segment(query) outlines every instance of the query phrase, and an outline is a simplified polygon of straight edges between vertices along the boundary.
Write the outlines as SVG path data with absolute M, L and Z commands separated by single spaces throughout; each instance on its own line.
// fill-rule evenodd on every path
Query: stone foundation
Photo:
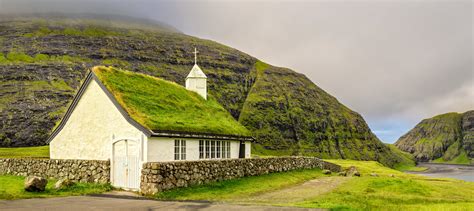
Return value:
M 57 179 L 68 178 L 73 181 L 78 182 L 108 183 L 110 179 L 110 161 L 86 160 L 63 160 L 41 159 L 18 158 L 20 159 L 11 158 L 7 159 L 0 159 L 0 174 L 6 174 L 22 176 L 29 176 L 31 175 Z
M 230 159 L 220 160 L 181 161 L 169 162 L 161 162 L 147 163 L 143 164 L 141 179 L 141 191 L 145 194 L 153 194 L 165 190 L 193 185 L 203 184 L 215 181 L 219 181 L 243 177 L 261 175 L 276 172 L 281 172 L 299 169 L 310 169 L 314 168 L 327 169 L 336 172 L 341 171 L 341 166 L 312 157 L 275 157 L 273 158 Z

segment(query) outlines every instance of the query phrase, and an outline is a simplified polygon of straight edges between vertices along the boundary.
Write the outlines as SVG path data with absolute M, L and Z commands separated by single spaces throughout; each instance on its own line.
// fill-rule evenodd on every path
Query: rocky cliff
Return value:
M 290 69 L 272 66 L 242 52 L 215 42 L 201 39 L 183 34 L 169 27 L 162 27 L 155 25 L 146 25 L 128 20 L 111 21 L 84 19 L 46 19 L 42 18 L 10 19 L 0 20 L 0 146 L 19 146 L 42 145 L 52 130 L 61 118 L 89 68 L 95 65 L 109 65 L 164 78 L 182 84 L 194 61 L 192 52 L 195 46 L 199 51 L 199 64 L 208 76 L 209 93 L 215 97 L 234 117 L 252 131 L 258 142 L 254 147 L 254 153 L 268 155 L 312 155 L 325 158 L 340 158 L 374 160 L 390 165 L 399 161 L 399 157 L 377 139 L 361 116 L 340 103 L 333 97 L 317 86 L 305 76 Z
M 474 111 L 468 111 L 464 113 L 449 113 L 436 116 L 422 121 L 406 134 L 401 137 L 395 144 L 399 149 L 413 154 L 416 160 L 425 162 L 427 161 L 455 163 L 469 164 L 474 157 Z

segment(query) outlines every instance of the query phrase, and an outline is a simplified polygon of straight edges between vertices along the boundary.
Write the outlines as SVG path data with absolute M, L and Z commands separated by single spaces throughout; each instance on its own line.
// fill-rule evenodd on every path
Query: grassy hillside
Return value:
M 250 132 L 238 122 L 211 96 L 206 100 L 194 92 L 190 91 L 178 84 L 143 74 L 136 73 L 117 69 L 112 67 L 105 67 L 101 66 L 93 68 L 93 71 L 112 94 L 133 119 L 142 125 L 153 131 L 167 131 L 188 132 L 207 133 L 242 136 L 249 136 Z
M 402 160 L 374 136 L 362 117 L 342 104 L 336 99 L 317 86 L 305 76 L 289 69 L 272 66 L 242 52 L 215 42 L 186 35 L 173 30 L 155 25 L 145 26 L 111 21 L 105 24 L 101 21 L 63 18 L 61 19 L 27 19 L 15 20 L 1 19 L 0 24 L 0 72 L 0 123 L 0 146 L 21 146 L 42 145 L 63 114 L 88 69 L 97 65 L 107 65 L 155 76 L 184 85 L 185 78 L 194 63 L 192 53 L 195 46 L 199 51 L 198 60 L 200 66 L 208 77 L 208 91 L 233 117 L 250 130 L 257 139 L 257 147 L 266 153 L 313 155 L 326 158 L 344 158 L 370 160 L 377 160 L 388 165 L 393 165 Z
M 30 147 L 10 148 L 0 148 L 0 158 L 25 158 L 29 157 L 34 158 L 49 158 L 49 146 L 40 146 L 36 147 Z
M 441 163 L 470 164 L 472 159 L 474 158 L 474 111 L 469 111 L 464 113 L 449 113 L 436 116 L 422 121 L 406 134 L 401 137 L 395 144 L 399 149 L 413 154 L 416 160 L 423 161 L 431 161 Z
M 398 157 L 402 158 L 402 161 L 393 166 L 393 168 L 398 170 L 401 171 L 423 171 L 427 169 L 424 167 L 416 167 L 416 163 L 413 155 L 409 153 L 402 151 L 399 149 L 394 145 L 390 144 L 386 144 L 390 149 L 392 152 L 398 155 Z
M 253 131 L 261 146 L 254 146 L 254 153 L 262 155 L 279 155 L 283 154 L 302 155 L 308 155 L 326 158 L 336 158 L 370 160 L 375 158 L 384 163 L 392 164 L 401 160 L 376 138 L 359 114 L 341 104 L 333 97 L 318 87 L 303 75 L 295 72 L 290 72 L 286 69 L 272 66 L 258 61 L 252 70 L 251 74 L 255 75 L 255 81 L 243 106 L 239 121 Z

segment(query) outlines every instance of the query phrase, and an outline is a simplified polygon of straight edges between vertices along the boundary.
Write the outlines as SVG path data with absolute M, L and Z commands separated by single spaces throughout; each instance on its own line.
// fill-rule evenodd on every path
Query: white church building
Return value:
M 249 133 L 241 133 L 247 130 L 241 125 L 221 106 L 216 109 L 205 102 L 214 99 L 207 96 L 207 77 L 197 64 L 195 54 L 195 64 L 186 78 L 185 87 L 160 79 L 133 72 L 124 71 L 109 67 L 95 67 L 88 74 L 62 120 L 53 132 L 48 141 L 50 145 L 50 159 L 59 159 L 111 160 L 111 183 L 115 186 L 134 190 L 138 190 L 140 186 L 140 175 L 142 164 L 148 162 L 180 161 L 184 160 L 191 161 L 196 160 L 242 158 L 249 158 L 252 138 Z M 183 101 L 201 103 L 204 110 L 215 109 L 216 113 L 208 114 L 189 111 L 191 121 L 217 121 L 222 124 L 199 125 L 185 119 L 173 121 L 169 120 L 171 115 L 162 114 L 160 108 L 176 111 L 188 112 L 186 108 L 173 108 L 172 104 L 162 104 L 169 101 L 161 96 L 166 96 L 171 99 L 178 98 Z M 149 113 L 145 110 L 132 109 L 137 103 L 131 100 L 127 101 L 127 89 L 133 89 L 137 99 L 154 99 L 149 101 L 138 102 L 139 107 L 141 102 L 153 111 Z M 147 81 L 151 82 L 149 87 L 156 85 L 156 92 L 140 92 L 140 86 L 146 86 Z M 116 78 L 123 78 L 127 76 L 130 80 L 123 80 L 115 87 L 111 85 Z M 173 93 L 182 93 L 174 97 Z M 167 93 L 170 86 L 173 90 Z M 188 92 L 196 92 L 198 95 Z M 161 129 L 166 127 L 173 129 Z

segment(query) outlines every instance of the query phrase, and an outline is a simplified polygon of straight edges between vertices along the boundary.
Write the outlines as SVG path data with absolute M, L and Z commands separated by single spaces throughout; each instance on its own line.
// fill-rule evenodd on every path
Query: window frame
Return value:
M 200 160 L 205 159 L 227 159 L 231 158 L 231 141 L 223 140 L 212 140 L 200 139 L 198 143 L 198 150 L 199 156 L 198 156 Z M 184 155 L 184 159 L 185 157 L 187 155 Z M 185 146 L 184 149 L 186 148 Z M 181 150 L 180 152 L 181 155 Z M 181 149 L 181 145 L 180 148 Z
M 204 140 L 199 140 L 199 159 L 204 159 L 205 152 L 204 145 Z
M 205 159 L 210 159 L 210 142 L 211 141 L 207 140 L 205 142 Z
M 186 140 L 181 140 L 181 151 L 180 156 L 181 154 L 181 160 L 186 160 Z
M 211 140 L 211 155 L 210 159 L 215 159 L 216 157 L 216 145 L 215 140 Z
M 186 160 L 186 140 L 182 139 L 175 139 L 174 142 L 174 160 Z
M 222 155 L 221 150 L 221 141 L 217 140 L 219 141 L 216 141 L 216 159 L 217 159 L 221 158 L 221 153 Z

